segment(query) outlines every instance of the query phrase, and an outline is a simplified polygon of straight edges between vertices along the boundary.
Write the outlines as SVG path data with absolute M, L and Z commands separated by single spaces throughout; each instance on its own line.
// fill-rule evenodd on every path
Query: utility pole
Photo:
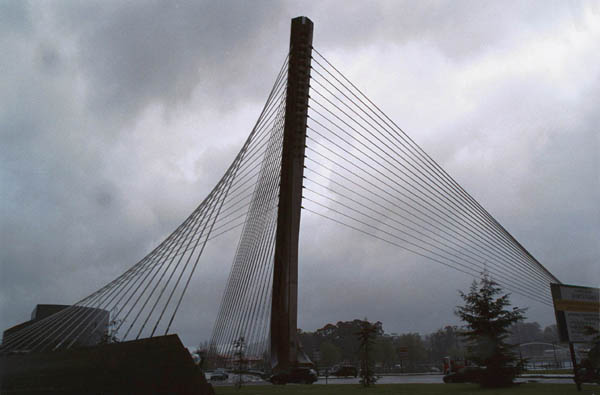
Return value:
M 281 169 L 280 190 L 277 222 L 270 331 L 271 335 L 271 366 L 274 371 L 288 370 L 297 364 L 298 358 L 297 320 L 298 260 L 298 247 L 303 181 L 304 159 L 309 91 L 313 28 L 313 22 L 305 17 L 292 18 L 291 29 L 288 74 Z

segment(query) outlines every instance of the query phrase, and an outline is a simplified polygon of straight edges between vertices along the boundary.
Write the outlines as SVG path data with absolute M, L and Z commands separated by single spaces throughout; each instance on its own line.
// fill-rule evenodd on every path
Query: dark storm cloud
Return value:
M 277 68 L 270 60 L 271 46 L 267 34 L 270 21 L 279 18 L 280 12 L 276 3 L 254 2 L 231 2 L 188 1 L 172 3 L 152 1 L 148 2 L 117 2 L 109 7 L 102 3 L 69 4 L 55 11 L 56 23 L 65 27 L 66 33 L 73 36 L 78 48 L 78 63 L 86 74 L 90 87 L 89 100 L 93 109 L 103 114 L 131 119 L 150 103 L 157 102 L 171 106 L 188 100 L 194 89 L 201 89 L 212 97 L 218 97 L 224 102 L 212 104 L 228 107 L 236 105 L 237 101 L 253 99 L 254 88 L 264 82 L 261 74 L 256 81 L 247 81 L 255 70 Z
M 599 99 L 598 12 L 588 3 L 546 2 L 395 2 L 274 2 L 93 2 L 31 3 L 15 1 L 0 3 L 0 130 L 1 136 L 0 205 L 0 323 L 3 328 L 25 319 L 35 303 L 70 303 L 90 293 L 143 257 L 203 199 L 236 153 L 253 124 L 287 50 L 290 17 L 308 14 L 315 22 L 315 47 L 330 55 L 374 99 L 550 269 L 566 281 L 593 285 L 598 279 L 599 212 L 597 106 Z M 381 319 L 390 331 L 431 330 L 453 319 L 451 311 L 457 288 L 466 289 L 470 280 L 407 254 L 322 223 L 305 214 L 301 276 L 301 327 L 311 330 L 331 320 L 359 318 Z M 199 281 L 180 320 L 187 344 L 207 338 L 232 257 L 222 253 L 236 240 L 226 239 L 206 251 L 208 266 L 198 269 Z
M 173 7 L 161 2 L 115 3 L 111 5 L 65 3 L 34 6 L 25 2 L 9 2 L 2 5 L 2 29 L 10 34 L 2 37 L 3 69 L 0 117 L 3 166 L 0 175 L 2 183 L 2 298 L 1 315 L 3 328 L 24 318 L 35 303 L 52 301 L 67 303 L 82 297 L 139 259 L 203 197 L 188 194 L 194 187 L 209 188 L 219 175 L 206 176 L 197 182 L 156 178 L 166 192 L 148 204 L 148 182 L 147 162 L 132 164 L 160 141 L 160 136 L 149 142 L 139 141 L 150 133 L 134 134 L 136 121 L 149 105 L 160 105 L 162 115 L 187 103 L 193 90 L 200 90 L 202 97 L 215 98 L 198 109 L 199 113 L 217 111 L 230 113 L 243 101 L 263 100 L 265 79 L 272 79 L 283 55 L 274 62 L 263 56 L 272 50 L 270 41 L 263 38 L 264 27 L 277 11 L 273 4 L 264 10 L 258 3 L 248 4 L 186 2 Z M 203 167 L 224 168 L 237 149 L 213 147 L 211 153 L 225 152 L 222 157 L 212 159 Z M 140 149 L 120 150 L 127 138 Z M 169 147 L 156 148 L 158 152 L 169 153 Z M 258 68 L 266 71 L 249 79 Z M 249 123 L 241 133 L 248 133 Z

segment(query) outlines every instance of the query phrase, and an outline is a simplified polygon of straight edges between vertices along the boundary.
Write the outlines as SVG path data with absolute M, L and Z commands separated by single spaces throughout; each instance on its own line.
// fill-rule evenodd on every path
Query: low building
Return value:
M 4 330 L 2 341 L 3 345 L 17 336 L 36 336 L 36 348 L 41 348 L 42 344 L 53 347 L 61 342 L 66 345 L 72 342 L 74 346 L 87 346 L 96 345 L 104 341 L 108 331 L 110 315 L 108 311 L 96 308 L 77 306 L 50 304 L 37 304 L 31 314 L 31 320 L 27 321 Z M 33 327 L 28 331 L 32 334 L 27 334 L 26 329 L 39 322 L 39 326 L 46 325 L 49 329 L 39 336 L 40 331 L 36 329 L 34 334 Z M 63 313 L 52 318 L 52 316 L 61 312 Z M 44 319 L 47 323 L 40 323 Z M 23 344 L 24 349 L 29 347 Z M 67 307 L 71 310 L 66 311 Z

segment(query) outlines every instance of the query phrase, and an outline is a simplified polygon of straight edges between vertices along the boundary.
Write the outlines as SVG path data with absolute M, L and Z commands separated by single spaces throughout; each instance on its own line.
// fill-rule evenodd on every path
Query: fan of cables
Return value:
M 278 75 L 262 111 L 248 138 L 228 169 L 214 188 L 189 217 L 150 253 L 118 277 L 95 292 L 74 304 L 40 320 L 30 321 L 19 330 L 12 331 L 4 337 L 0 352 L 36 352 L 62 349 L 107 341 L 136 339 L 168 334 L 208 242 L 234 229 L 242 227 L 253 235 L 240 239 L 235 261 L 264 259 L 272 248 L 273 219 L 277 200 L 282 123 L 285 106 L 285 90 L 287 83 L 287 58 Z M 236 265 L 231 277 L 240 280 L 248 273 L 239 273 Z M 225 298 L 228 304 L 232 297 L 226 293 Z M 259 293 L 259 289 L 252 288 L 252 293 Z
M 475 277 L 486 270 L 496 282 L 513 292 L 551 306 L 550 283 L 560 282 L 501 226 L 489 213 L 346 77 L 314 48 L 313 48 L 303 204 L 304 211 L 317 215 L 360 233 Z

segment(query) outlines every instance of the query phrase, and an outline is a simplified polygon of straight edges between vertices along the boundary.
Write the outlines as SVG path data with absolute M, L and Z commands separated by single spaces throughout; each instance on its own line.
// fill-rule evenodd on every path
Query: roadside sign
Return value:
M 588 327 L 597 331 L 600 330 L 600 289 L 596 288 L 557 284 L 551 284 L 551 289 L 560 341 L 574 343 L 586 343 L 591 341 L 594 336 L 588 333 Z
M 409 348 L 407 347 L 398 347 L 397 350 L 397 356 L 402 360 L 407 360 L 409 356 Z

